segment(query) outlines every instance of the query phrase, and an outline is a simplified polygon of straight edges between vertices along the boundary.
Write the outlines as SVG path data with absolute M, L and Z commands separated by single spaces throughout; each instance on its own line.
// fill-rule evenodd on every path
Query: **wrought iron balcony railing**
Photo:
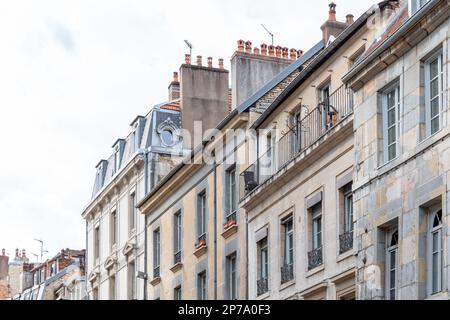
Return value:
M 318 248 L 313 250 L 309 252 L 308 253 L 308 270 L 311 270 L 323 264 L 323 260 L 322 247 L 320 247 Z
M 174 254 L 174 264 L 180 263 L 181 261 L 181 251 L 178 251 L 178 252 Z
M 158 266 L 159 267 L 155 267 L 153 270 L 153 278 L 157 278 L 160 277 L 160 267 Z
M 267 292 L 268 292 L 268 279 L 266 278 L 262 278 L 258 280 L 257 281 L 257 296 L 259 296 Z
M 241 199 L 272 176 L 302 151 L 309 147 L 317 141 L 330 130 L 339 122 L 353 112 L 353 92 L 342 85 L 340 88 L 333 92 L 326 103 L 321 103 L 307 114 L 296 124 L 287 131 L 272 147 L 245 170 L 240 175 L 241 182 L 244 186 L 241 193 Z
M 347 232 L 345 232 L 339 236 L 339 253 L 342 254 L 352 249 L 353 247 L 353 230 Z
M 294 276 L 293 269 L 293 265 L 292 263 L 290 264 L 285 264 L 285 265 L 281 267 L 281 284 L 285 283 L 289 281 L 293 280 Z

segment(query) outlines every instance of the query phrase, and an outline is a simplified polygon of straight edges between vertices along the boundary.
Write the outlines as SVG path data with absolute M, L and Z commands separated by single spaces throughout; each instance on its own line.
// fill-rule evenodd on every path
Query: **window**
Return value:
M 181 285 L 174 288 L 174 300 L 182 300 L 182 289 Z
M 226 206 L 226 214 L 229 215 L 233 214 L 237 209 L 237 201 L 236 180 L 236 171 L 235 167 L 232 168 L 226 171 L 225 184 L 226 182 L 225 192 L 226 200 L 225 198 Z
M 96 287 L 92 289 L 92 296 L 93 300 L 99 300 L 98 287 Z
M 207 239 L 203 239 L 206 234 L 207 230 L 206 222 L 207 216 L 207 202 L 206 191 L 204 191 L 197 195 L 197 235 L 199 240 L 205 240 Z
M 154 278 L 159 277 L 160 275 L 160 229 L 158 229 L 153 232 L 153 262 L 154 274 Z
M 319 89 L 319 98 L 321 109 L 322 119 L 322 123 L 324 128 L 328 129 L 329 125 L 328 120 L 328 116 L 330 113 L 330 101 L 331 89 L 331 85 L 332 84 L 328 83 L 324 85 Z
M 443 275 L 443 234 L 442 211 L 439 205 L 430 209 L 430 216 L 429 239 L 429 267 L 429 275 L 431 294 L 435 294 L 442 291 Z
M 257 244 L 258 251 L 257 262 L 258 267 L 257 274 L 257 296 L 262 295 L 268 291 L 268 269 L 269 265 L 268 248 L 268 240 L 267 236 L 261 240 Z
M 169 129 L 164 129 L 163 131 L 162 129 L 160 136 L 162 141 L 165 146 L 172 146 L 174 142 L 173 135 L 172 131 L 168 130 Z
M 100 229 L 98 225 L 94 230 L 94 258 L 95 260 L 99 258 L 100 254 Z
M 400 123 L 400 94 L 399 90 L 400 88 L 398 84 L 396 84 L 387 89 L 383 94 L 383 128 L 384 162 L 388 162 L 392 160 L 397 157 L 399 148 Z
M 341 188 L 340 194 L 341 193 L 342 204 L 341 211 L 342 209 L 341 232 L 339 238 L 339 253 L 341 254 L 346 252 L 353 248 L 353 202 L 352 183 L 348 183 L 348 184 Z
M 207 284 L 206 271 L 203 272 L 198 274 L 198 282 L 197 286 L 198 290 L 198 300 L 206 300 L 207 298 Z
M 398 256 L 398 232 L 397 228 L 387 232 L 387 237 L 386 241 L 387 245 L 386 268 L 386 300 L 395 300 L 397 297 L 397 284 L 398 278 L 397 274 Z
M 228 283 L 227 287 L 228 291 L 228 299 L 233 300 L 237 299 L 237 285 L 236 264 L 236 255 L 235 253 L 227 257 L 226 265 L 227 267 L 227 277 Z
M 282 228 L 283 250 L 283 265 L 281 269 L 281 283 L 284 283 L 293 279 L 293 274 L 294 252 L 294 245 L 293 222 L 293 218 L 294 217 L 290 216 L 282 221 Z
M 111 239 L 110 237 L 111 243 L 111 247 L 113 247 L 117 242 L 117 232 L 118 228 L 117 221 L 117 213 L 116 211 L 112 211 L 111 214 L 111 229 L 110 227 L 111 233 Z
M 133 261 L 128 264 L 128 298 L 129 300 L 133 300 L 137 297 L 135 296 L 136 290 L 136 283 L 135 266 L 135 262 Z
M 412 15 L 414 14 L 428 2 L 430 0 L 408 0 L 410 1 L 409 5 L 410 3 L 409 9 L 410 7 L 410 15 Z
M 173 237 L 174 245 L 174 264 L 181 262 L 181 258 L 182 240 L 182 229 L 181 212 L 179 212 L 174 215 L 174 239 Z
M 275 148 L 276 143 L 276 139 L 275 130 L 272 134 L 272 132 L 268 132 L 266 138 L 266 146 L 267 154 L 266 152 L 267 161 L 267 165 L 265 174 L 269 175 L 273 173 L 274 173 L 276 167 Z
M 435 54 L 425 62 L 425 107 L 426 125 L 427 137 L 439 131 L 441 123 L 441 113 L 443 97 L 443 56 L 442 51 Z
M 119 171 L 120 165 L 120 145 L 117 145 L 114 150 L 114 169 L 113 174 L 117 173 Z
M 314 206 L 313 206 L 311 210 L 312 214 L 312 250 L 314 250 L 318 249 L 322 247 L 322 205 L 323 204 L 319 203 Z
M 137 211 L 136 206 L 136 199 L 135 192 L 134 192 L 130 194 L 129 199 L 129 229 L 130 235 L 134 230 L 135 232 L 136 224 L 136 215 Z
M 134 124 L 133 133 L 133 143 L 134 147 L 133 152 L 135 152 L 139 149 L 140 145 L 140 135 L 139 120 Z
M 109 281 L 109 299 L 112 300 L 116 300 L 116 279 L 115 275 L 111 275 Z

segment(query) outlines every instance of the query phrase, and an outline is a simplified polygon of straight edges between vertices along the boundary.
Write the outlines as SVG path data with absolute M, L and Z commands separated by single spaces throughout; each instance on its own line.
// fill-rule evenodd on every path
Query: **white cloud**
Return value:
M 84 223 L 79 214 L 90 198 L 96 162 L 109 155 L 111 143 L 128 133 L 128 124 L 138 114 L 146 114 L 151 106 L 166 99 L 167 89 L 173 71 L 177 70 L 187 52 L 183 39 L 189 39 L 194 45 L 194 55 L 213 56 L 217 64 L 217 58 L 225 58 L 226 64 L 236 47 L 237 39 L 251 40 L 255 46 L 263 42 L 269 43 L 270 38 L 259 24 L 264 23 L 275 35 L 275 44 L 307 50 L 321 38 L 320 24 L 327 18 L 327 0 L 316 0 L 312 6 L 310 1 L 237 1 L 141 1 L 109 0 L 23 1 L 0 2 L 0 133 L 1 139 L 0 168 L 0 246 L 13 253 L 15 246 L 37 253 L 39 244 L 32 239 L 42 236 L 51 255 L 65 247 L 84 248 Z M 358 17 L 373 1 L 338 0 L 338 16 L 342 21 L 350 11 Z

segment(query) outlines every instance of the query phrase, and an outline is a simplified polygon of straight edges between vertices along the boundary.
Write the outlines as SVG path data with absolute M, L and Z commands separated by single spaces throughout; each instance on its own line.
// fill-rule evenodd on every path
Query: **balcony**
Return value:
M 236 211 L 234 211 L 226 217 L 226 221 L 223 226 L 224 230 L 221 235 L 226 239 L 230 237 L 237 232 L 238 228 L 237 221 L 237 216 Z
M 293 280 L 294 276 L 293 271 L 293 265 L 292 263 L 290 264 L 285 264 L 285 265 L 281 267 L 281 284 L 283 284 L 292 280 Z
M 257 280 L 257 296 L 263 295 L 264 293 L 268 292 L 268 280 L 267 278 L 264 278 Z
M 155 267 L 153 271 L 153 277 L 156 278 L 160 277 L 160 267 L 158 266 L 159 267 Z
M 353 230 L 347 232 L 345 232 L 339 236 L 339 254 L 342 254 L 352 249 L 353 249 Z
M 194 255 L 198 258 L 205 254 L 207 250 L 206 239 L 206 233 L 204 233 L 198 237 L 198 241 L 195 247 Z
M 322 247 L 320 247 L 318 248 L 313 250 L 309 252 L 308 253 L 308 270 L 311 270 L 316 268 L 322 265 L 323 264 L 323 260 Z
M 179 251 L 174 254 L 174 266 L 173 266 L 169 269 L 174 273 L 178 272 L 182 268 L 181 257 L 181 251 Z
M 244 186 L 241 193 L 241 199 L 243 198 L 271 177 L 303 151 L 315 143 L 333 128 L 341 121 L 353 112 L 353 95 L 352 91 L 344 86 L 342 86 L 331 94 L 327 103 L 321 103 L 302 118 L 296 125 L 289 128 L 275 145 L 259 158 L 245 170 L 240 175 L 241 182 Z
M 150 282 L 151 285 L 154 286 L 158 285 L 161 281 L 160 274 L 160 267 L 158 266 L 153 269 L 153 278 Z

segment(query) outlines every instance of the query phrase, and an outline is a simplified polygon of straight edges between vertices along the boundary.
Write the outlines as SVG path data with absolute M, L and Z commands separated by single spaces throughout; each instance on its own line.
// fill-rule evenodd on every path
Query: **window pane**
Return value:
M 439 94 L 439 79 L 437 78 L 433 80 L 432 80 L 430 84 L 430 96 L 432 99 L 438 96 Z
M 396 156 L 396 144 L 394 144 L 390 146 L 388 152 L 388 159 L 391 160 L 395 158 Z
M 396 141 L 396 128 L 395 126 L 388 129 L 388 144 L 391 144 Z
M 439 71 L 439 67 L 438 58 L 430 63 L 430 79 L 434 79 L 438 75 Z
M 438 130 L 439 132 L 439 118 L 436 118 L 431 121 L 431 134 L 433 134 L 437 132 Z
M 387 95 L 387 100 L 388 110 L 389 108 L 394 106 L 396 102 L 395 101 L 395 90 L 390 92 Z
M 389 127 L 393 125 L 395 122 L 395 108 L 394 108 L 388 111 L 388 125 Z

